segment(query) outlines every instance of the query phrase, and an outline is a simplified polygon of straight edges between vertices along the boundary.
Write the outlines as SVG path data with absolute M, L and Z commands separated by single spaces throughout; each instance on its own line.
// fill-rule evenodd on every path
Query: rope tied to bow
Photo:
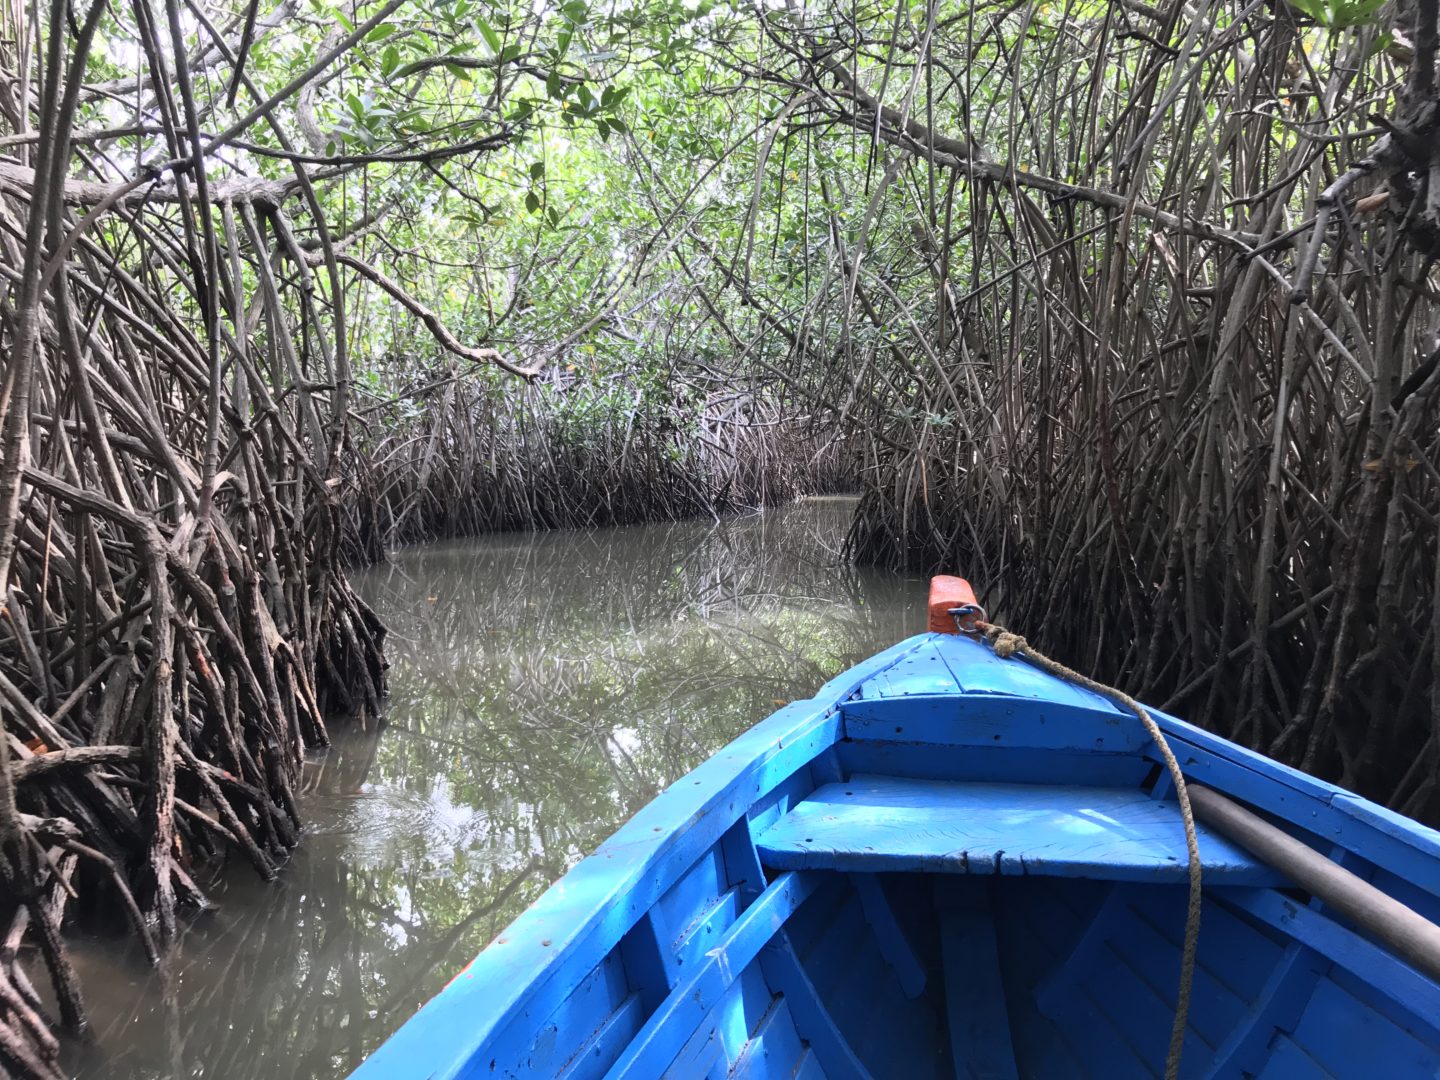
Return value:
M 1189 892 L 1175 1015 L 1172 1027 L 1165 1069 L 1165 1080 L 1178 1080 L 1193 985 L 1201 915 L 1202 873 L 1195 820 L 1187 786 L 1180 765 L 1159 726 L 1143 705 L 1124 692 L 1088 677 L 1040 653 L 1023 636 L 983 620 L 983 612 L 981 618 L 970 625 L 990 644 L 997 658 L 1008 659 L 1019 654 L 1040 669 L 1099 694 L 1134 714 L 1140 721 L 1158 749 L 1174 786 L 1183 823 L 1188 857 Z

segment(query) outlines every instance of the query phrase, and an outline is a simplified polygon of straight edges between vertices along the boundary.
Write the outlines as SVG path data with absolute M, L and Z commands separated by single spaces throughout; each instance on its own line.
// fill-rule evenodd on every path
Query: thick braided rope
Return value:
M 1183 822 L 1188 856 L 1189 895 L 1175 1016 L 1172 1028 L 1165 1070 L 1166 1080 L 1178 1080 L 1193 983 L 1201 915 L 1201 866 L 1195 822 L 1185 780 L 1178 762 L 1159 727 L 1144 706 L 1123 692 L 1100 683 L 1041 654 L 1021 636 L 989 623 L 981 623 L 982 632 L 998 657 L 1005 659 L 1020 651 L 1037 667 L 1106 697 L 1132 712 L 1138 717 L 1160 752 L 1174 785 Z

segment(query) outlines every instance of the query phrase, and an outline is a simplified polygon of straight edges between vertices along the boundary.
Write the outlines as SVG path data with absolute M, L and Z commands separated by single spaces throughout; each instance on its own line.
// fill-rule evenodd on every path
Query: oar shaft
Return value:
M 1195 817 L 1282 873 L 1374 937 L 1388 945 L 1395 954 L 1436 981 L 1440 981 L 1440 927 L 1417 912 L 1220 793 L 1192 782 L 1187 786 Z

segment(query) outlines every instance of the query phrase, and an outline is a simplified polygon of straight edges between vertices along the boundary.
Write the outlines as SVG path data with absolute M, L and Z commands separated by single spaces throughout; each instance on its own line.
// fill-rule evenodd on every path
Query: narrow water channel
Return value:
M 93 1018 L 92 1046 L 76 1055 L 74 1070 L 82 1077 L 322 1078 L 343 1076 L 426 1000 L 550 883 L 665 786 L 780 704 L 809 694 L 839 669 L 923 627 L 923 587 L 915 580 L 847 567 L 837 557 L 853 502 L 816 499 L 778 511 L 729 520 L 596 531 L 496 536 L 406 550 L 359 576 L 359 586 L 390 627 L 391 693 L 382 730 L 336 729 L 334 748 L 309 764 L 303 806 L 307 835 L 277 882 L 266 884 L 238 863 L 207 884 L 219 909 L 193 921 L 161 973 L 123 940 L 78 940 L 73 948 Z

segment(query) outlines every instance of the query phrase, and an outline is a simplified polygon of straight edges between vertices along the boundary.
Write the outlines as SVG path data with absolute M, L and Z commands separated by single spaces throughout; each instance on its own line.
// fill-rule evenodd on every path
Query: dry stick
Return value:
M 438 313 L 427 307 L 377 268 L 354 256 L 344 253 L 336 253 L 334 261 L 351 269 L 378 286 L 424 323 L 437 342 L 448 351 L 474 362 L 492 364 L 512 374 L 532 379 L 541 373 L 542 368 L 520 366 L 511 361 L 498 350 L 491 348 L 480 348 L 464 345 L 447 328 Z M 321 265 L 322 259 L 310 257 L 305 260 L 308 265 Z
M 52 204 L 58 200 L 58 191 L 51 185 L 38 207 L 33 206 L 27 223 L 20 288 L 16 290 L 14 323 L 6 378 L 0 389 L 0 484 L 0 596 L 7 595 L 20 507 L 20 479 L 30 455 L 29 421 L 34 360 L 39 334 L 43 242 Z M 41 120 L 36 175 L 48 178 L 55 174 L 65 119 L 58 113 L 64 36 L 57 29 L 48 44 L 41 96 Z M 66 26 L 63 0 L 52 0 L 49 16 L 52 28 Z

